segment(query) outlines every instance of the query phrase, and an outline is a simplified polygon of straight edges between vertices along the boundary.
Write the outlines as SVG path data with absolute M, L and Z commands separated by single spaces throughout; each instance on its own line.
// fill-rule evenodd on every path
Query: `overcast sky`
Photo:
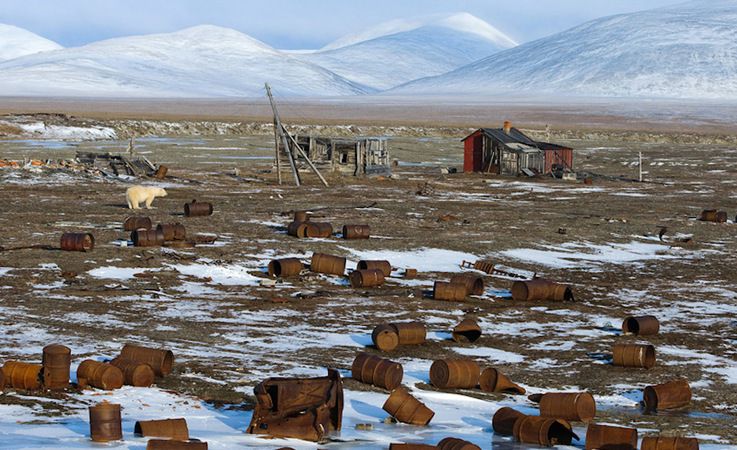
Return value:
M 483 19 L 521 43 L 566 29 L 591 19 L 607 15 L 653 8 L 683 2 L 675 0 L 0 0 L 0 22 L 25 28 L 66 46 L 75 46 L 107 38 L 146 33 L 168 32 L 200 24 L 211 24 L 234 28 L 276 47 L 285 49 L 318 48 L 339 37 L 388 20 L 433 14 L 466 11 Z

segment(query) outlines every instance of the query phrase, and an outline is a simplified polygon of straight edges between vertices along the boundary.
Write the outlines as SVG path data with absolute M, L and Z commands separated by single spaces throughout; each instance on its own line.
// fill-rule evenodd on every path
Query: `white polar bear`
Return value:
M 167 196 L 167 192 L 162 188 L 151 186 L 136 185 L 131 187 L 126 190 L 126 198 L 129 209 L 140 209 L 140 203 L 145 201 L 146 209 L 151 209 L 152 202 L 157 197 L 163 197 Z

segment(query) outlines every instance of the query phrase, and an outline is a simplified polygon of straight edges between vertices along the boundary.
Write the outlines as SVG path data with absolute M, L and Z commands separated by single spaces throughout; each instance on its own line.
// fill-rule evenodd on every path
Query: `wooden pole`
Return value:
M 643 162 L 642 157 L 642 152 L 639 152 L 639 181 L 642 182 L 643 180 L 643 173 L 642 166 Z
M 277 172 L 278 184 L 280 185 L 282 184 L 281 167 L 280 161 L 279 142 L 278 132 L 276 120 L 274 120 L 273 125 L 274 129 L 275 145 L 275 156 L 276 168 Z
M 295 164 L 294 157 L 286 137 L 284 134 L 284 129 L 279 116 L 271 91 L 269 84 L 267 82 L 265 86 L 272 109 L 277 130 L 278 135 L 281 137 L 282 143 L 287 153 L 290 164 L 295 181 L 296 186 L 300 186 L 301 182 L 298 171 Z M 277 154 L 278 152 L 278 141 L 277 143 Z
M 307 155 L 302 149 L 297 142 L 286 129 L 282 126 L 283 130 L 282 130 L 284 134 L 290 138 L 295 146 L 296 150 L 306 161 L 315 174 L 317 175 L 323 184 L 327 187 L 329 187 L 327 182 L 316 167 L 314 165 Z

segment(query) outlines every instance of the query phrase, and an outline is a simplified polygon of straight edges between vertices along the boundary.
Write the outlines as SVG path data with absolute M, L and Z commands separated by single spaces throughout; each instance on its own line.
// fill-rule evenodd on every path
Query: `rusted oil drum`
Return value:
M 478 340 L 482 334 L 481 329 L 477 322 L 471 318 L 466 318 L 453 328 L 452 333 L 452 339 L 456 342 L 462 343 L 463 342 L 474 342 Z
M 42 373 L 43 369 L 42 365 L 15 361 L 6 361 L 2 368 L 5 385 L 16 389 L 31 390 L 37 390 L 41 388 L 42 384 Z
M 434 386 L 441 389 L 450 389 L 455 388 L 472 389 L 477 386 L 481 370 L 478 364 L 474 361 L 465 357 L 464 359 L 446 359 L 434 361 L 430 369 L 430 383 Z
M 656 362 L 655 348 L 652 345 L 646 344 L 615 343 L 613 347 L 613 365 L 617 366 L 626 367 L 653 368 Z
M 308 212 L 306 211 L 295 211 L 294 216 L 294 222 L 301 222 L 299 223 L 305 222 L 309 220 Z
M 689 383 L 686 379 L 677 379 L 662 384 L 644 387 L 643 398 L 646 410 L 652 411 L 682 408 L 690 404 L 692 393 Z
M 438 448 L 437 446 L 428 444 L 403 443 L 402 443 L 391 443 L 388 450 L 437 450 Z
M 587 392 L 555 392 L 553 393 L 546 393 L 541 396 L 539 407 L 541 416 L 546 417 L 575 421 L 589 422 L 596 416 L 596 403 L 593 396 Z
M 153 247 L 162 246 L 165 241 L 163 232 L 157 228 L 149 230 L 142 229 L 134 230 L 131 234 L 131 239 L 136 247 Z
M 150 348 L 129 344 L 125 344 L 120 353 L 120 357 L 141 363 L 148 364 L 153 369 L 156 376 L 163 377 L 167 375 L 171 372 L 174 360 L 174 356 L 171 350 L 163 349 L 158 349 Z
M 291 236 L 298 237 L 305 237 L 305 233 L 306 223 L 299 221 L 293 221 L 287 225 L 287 234 Z
M 522 301 L 568 301 L 574 299 L 572 289 L 567 285 L 558 283 L 544 279 L 535 279 L 524 281 L 515 281 L 512 286 L 511 291 L 513 300 Z
M 509 407 L 503 407 L 496 411 L 492 419 L 492 426 L 495 434 L 505 436 L 513 436 L 514 425 L 517 420 L 528 416 Z
M 351 272 L 349 276 L 350 283 L 353 288 L 368 287 L 376 287 L 384 284 L 384 272 L 378 269 L 367 269 L 365 270 L 356 270 Z
M 649 315 L 647 316 L 630 316 L 625 318 L 622 325 L 622 329 L 624 333 L 630 333 L 642 336 L 659 334 L 659 321 L 655 316 Z
M 574 436 L 571 426 L 567 421 L 560 419 L 554 419 L 535 416 L 524 416 L 515 421 L 513 429 L 513 435 L 518 442 L 545 446 L 564 445 L 570 445 Z
M 332 236 L 333 232 L 333 228 L 330 223 L 310 222 L 305 222 L 303 232 L 305 236 L 300 236 L 298 231 L 298 237 L 315 238 L 327 238 Z
M 84 252 L 93 251 L 95 240 L 91 233 L 63 233 L 60 242 L 60 248 L 64 251 L 77 251 Z
M 372 341 L 377 348 L 382 351 L 393 351 L 399 344 L 399 336 L 396 328 L 390 324 L 381 324 L 374 328 L 372 335 Z
M 196 440 L 183 441 L 166 439 L 150 439 L 147 443 L 146 450 L 208 450 L 208 446 L 207 442 Z
M 671 437 L 653 436 L 643 437 L 641 443 L 640 450 L 699 450 L 699 444 L 698 439 L 685 437 Z
M 208 216 L 213 214 L 214 209 L 212 203 L 202 202 L 197 202 L 196 200 L 192 200 L 192 202 L 184 204 L 184 212 L 185 216 L 189 217 L 202 216 Z
M 426 328 L 424 324 L 420 322 L 414 321 L 412 322 L 403 322 L 390 324 L 397 330 L 400 345 L 416 345 L 423 344 L 426 340 Z
M 284 278 L 299 275 L 304 266 L 298 258 L 283 258 L 281 259 L 276 259 L 269 262 L 268 269 L 268 273 L 270 277 Z
M 183 441 L 189 440 L 189 434 L 187 422 L 184 418 L 176 418 L 174 419 L 151 420 L 141 421 L 137 421 L 134 426 L 134 433 L 136 436 L 165 438 Z
M 450 437 L 446 437 L 439 442 L 437 446 L 438 450 L 482 450 L 478 446 L 470 442 L 461 439 Z
M 351 369 L 353 378 L 364 383 L 374 385 L 391 391 L 400 385 L 403 377 L 403 370 L 402 365 L 387 359 L 361 352 L 356 357 L 353 362 Z
M 168 171 L 168 167 L 163 165 L 159 165 L 159 166 L 153 176 L 157 179 L 163 179 L 165 178 Z
M 360 260 L 357 264 L 357 270 L 378 269 L 382 271 L 385 277 L 391 276 L 392 267 L 389 261 L 383 260 Z
M 480 389 L 486 392 L 503 392 L 519 394 L 524 394 L 526 390 L 513 382 L 505 375 L 496 369 L 494 368 L 486 368 L 481 373 L 479 377 L 479 383 Z
M 408 279 L 412 279 L 417 277 L 418 276 L 418 272 L 417 269 L 411 268 L 406 268 L 404 272 L 404 278 Z
M 433 289 L 433 298 L 437 300 L 450 301 L 465 301 L 467 293 L 467 289 L 465 284 L 456 284 L 448 282 L 439 281 L 435 281 Z
M 699 218 L 700 221 L 704 221 L 720 223 L 725 223 L 727 220 L 727 213 L 724 211 L 719 211 L 715 209 L 711 209 L 707 210 L 703 210 Z
M 5 385 L 5 376 L 3 371 L 0 367 L 0 392 L 2 392 Z
M 399 421 L 403 423 L 425 426 L 431 421 L 435 413 L 422 403 L 412 396 L 406 388 L 402 387 L 398 387 L 392 391 L 390 395 L 384 404 L 383 409 Z
M 111 441 L 122 440 L 121 408 L 119 404 L 115 404 L 103 402 L 89 407 L 90 431 L 92 441 L 99 442 L 107 442 Z
M 637 429 L 595 424 L 589 424 L 587 428 L 585 450 L 601 449 L 624 450 L 637 450 Z
M 356 239 L 370 239 L 370 229 L 369 225 L 344 225 L 342 229 L 342 234 L 343 238 L 351 240 Z
M 120 369 L 123 374 L 123 378 L 124 384 L 137 387 L 149 387 L 155 382 L 155 374 L 152 368 L 147 364 L 133 361 L 120 357 L 116 357 L 109 363 L 119 369 Z
M 474 263 L 474 269 L 490 274 L 493 273 L 494 267 L 494 265 L 492 261 L 488 260 L 479 260 Z
M 44 388 L 55 390 L 69 387 L 71 356 L 71 348 L 58 344 L 50 344 L 43 348 L 42 359 Z
M 483 295 L 484 291 L 484 281 L 482 276 L 477 275 L 469 273 L 463 273 L 459 274 L 456 274 L 451 277 L 450 282 L 452 284 L 462 284 L 466 286 L 467 295 Z
M 125 219 L 123 223 L 123 227 L 124 231 L 133 231 L 139 229 L 143 229 L 150 230 L 153 226 L 151 219 L 149 217 L 139 216 L 130 216 Z
M 111 390 L 118 389 L 123 386 L 124 378 L 122 371 L 118 368 L 110 364 L 89 359 L 81 362 L 77 370 L 77 377 L 80 383 L 92 386 L 100 389 Z
M 311 260 L 310 269 L 314 272 L 335 275 L 343 276 L 345 271 L 346 259 L 342 257 L 320 253 L 313 253 Z
M 184 225 L 180 223 L 170 223 L 168 224 L 161 224 L 157 225 L 156 229 L 163 234 L 165 241 L 182 241 L 186 239 L 186 230 Z

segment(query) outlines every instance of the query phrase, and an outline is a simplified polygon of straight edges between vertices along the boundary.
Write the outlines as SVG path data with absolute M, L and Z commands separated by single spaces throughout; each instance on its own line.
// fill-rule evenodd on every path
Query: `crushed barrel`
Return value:
M 699 450 L 699 442 L 697 438 L 681 437 L 648 436 L 642 438 L 640 450 Z
M 149 230 L 142 229 L 134 230 L 131 234 L 131 239 L 136 247 L 155 247 L 162 246 L 165 242 L 165 240 L 163 232 L 157 228 Z
M 42 358 L 42 367 L 43 365 L 42 377 L 45 388 L 55 390 L 64 389 L 69 387 L 71 359 L 71 349 L 61 344 L 51 344 L 43 347 Z
M 125 344 L 120 353 L 120 357 L 137 362 L 147 364 L 153 369 L 156 376 L 163 377 L 167 375 L 171 372 L 174 360 L 173 352 L 167 349 L 156 349 L 130 344 Z
M 643 393 L 643 400 L 646 410 L 650 411 L 674 409 L 681 408 L 689 405 L 692 397 L 692 392 L 689 384 L 686 379 L 676 379 L 659 385 L 646 386 Z
M 182 241 L 186 239 L 186 230 L 184 225 L 180 223 L 170 223 L 168 224 L 161 224 L 157 225 L 157 229 L 163 236 L 165 241 Z
M 494 265 L 493 261 L 489 260 L 478 260 L 473 265 L 474 269 L 484 272 L 488 274 L 492 274 L 494 271 Z
M 456 438 L 450 437 L 446 437 L 439 442 L 437 446 L 438 450 L 481 450 L 481 448 L 471 442 Z
M 353 288 L 370 287 L 376 287 L 384 284 L 384 272 L 378 269 L 367 269 L 365 270 L 355 270 L 350 273 L 349 278 L 350 283 Z
M 202 216 L 208 216 L 213 214 L 214 209 L 212 203 L 202 202 L 198 202 L 195 200 L 193 200 L 189 203 L 184 203 L 184 212 L 185 216 L 189 217 Z
M 545 417 L 561 419 L 569 421 L 574 421 L 589 422 L 596 416 L 596 403 L 594 398 L 589 392 L 554 392 L 552 393 L 546 393 L 541 396 L 539 406 L 541 416 Z
M 60 240 L 60 248 L 64 251 L 72 251 L 87 252 L 93 250 L 95 242 L 94 236 L 90 233 L 63 233 Z
M 659 334 L 659 321 L 655 316 L 649 315 L 647 316 L 630 316 L 625 318 L 622 325 L 622 329 L 624 333 L 629 333 L 642 336 Z
M 42 384 L 42 373 L 43 369 L 42 365 L 15 361 L 6 361 L 2 368 L 5 385 L 16 389 L 31 390 L 37 390 L 41 388 Z
M 493 368 L 486 368 L 480 373 L 479 382 L 480 389 L 486 392 L 504 392 L 518 394 L 524 394 L 526 390 L 513 382 L 505 375 L 497 369 Z
M 465 284 L 447 282 L 439 281 L 435 281 L 433 288 L 433 298 L 437 300 L 450 301 L 455 301 L 460 302 L 465 301 L 467 294 L 467 289 Z
M 297 258 L 284 258 L 280 259 L 276 259 L 269 262 L 268 269 L 269 276 L 279 278 L 284 278 L 299 275 L 303 268 L 302 262 Z
M 183 441 L 189 440 L 189 434 L 187 422 L 184 418 L 176 418 L 174 419 L 165 419 L 155 420 L 137 421 L 134 426 L 134 433 L 136 436 L 165 438 Z
M 655 366 L 656 360 L 655 348 L 649 344 L 621 343 L 615 343 L 613 347 L 613 365 L 624 367 L 651 368 Z
M 430 369 L 430 383 L 434 386 L 441 389 L 452 389 L 456 388 L 471 389 L 475 388 L 478 384 L 480 373 L 481 371 L 479 365 L 471 359 L 467 358 L 461 359 L 446 359 L 434 361 Z
M 389 261 L 383 260 L 360 260 L 357 264 L 357 270 L 361 270 L 378 269 L 382 271 L 385 277 L 391 276 L 392 267 Z
M 357 239 L 370 239 L 370 229 L 369 225 L 344 225 L 342 229 L 342 235 L 344 239 L 352 240 Z
M 312 253 L 310 268 L 313 272 L 343 276 L 345 272 L 346 258 L 320 253 Z
M 97 442 L 107 442 L 119 440 L 123 439 L 122 432 L 121 409 L 120 404 L 115 404 L 103 402 L 89 407 L 90 432 L 92 441 Z
M 374 385 L 388 390 L 392 390 L 399 386 L 403 378 L 403 370 L 402 365 L 387 359 L 361 352 L 355 358 L 351 368 L 352 378 L 364 383 Z
M 544 279 L 537 278 L 532 280 L 522 281 L 515 281 L 512 286 L 511 291 L 513 300 L 522 301 L 569 301 L 574 299 L 572 289 L 567 285 Z
M 108 363 L 99 362 L 91 359 L 86 359 L 80 364 L 77 370 L 77 377 L 80 385 L 89 385 L 100 389 L 109 390 L 118 389 L 123 386 L 124 378 L 122 371 L 118 368 Z
M 450 282 L 452 284 L 462 284 L 466 286 L 467 295 L 483 295 L 484 291 L 484 281 L 482 276 L 477 275 L 469 273 L 463 273 L 459 274 L 456 274 L 451 277 Z
M 415 425 L 425 426 L 431 421 L 435 413 L 425 405 L 410 394 L 406 388 L 402 387 L 398 387 L 392 391 L 382 408 L 388 413 L 400 422 Z
M 518 419 L 528 416 L 510 407 L 502 407 L 496 411 L 492 418 L 492 427 L 495 434 L 506 436 L 513 436 L 514 426 Z
M 124 384 L 136 387 L 149 387 L 155 382 L 155 374 L 152 368 L 147 364 L 130 360 L 120 357 L 116 357 L 109 363 L 122 371 L 123 375 Z
M 515 421 L 513 429 L 513 436 L 519 442 L 544 446 L 566 445 L 570 445 L 575 435 L 569 422 L 561 419 L 556 419 L 534 416 L 524 416 Z
M 624 450 L 637 450 L 637 430 L 633 428 L 620 427 L 605 425 L 591 424 L 587 427 L 585 450 L 603 449 Z
M 451 334 L 454 341 L 459 343 L 468 342 L 474 342 L 478 340 L 482 334 L 481 329 L 477 322 L 470 318 L 466 318 L 454 327 Z
M 372 335 L 372 340 L 377 349 L 385 352 L 394 350 L 399 344 L 399 336 L 396 328 L 390 324 L 381 324 L 374 328 Z
M 700 221 L 714 222 L 719 223 L 725 223 L 727 220 L 727 213 L 724 211 L 719 211 L 715 209 L 710 209 L 706 210 L 703 210 L 699 218 Z
M 149 217 L 139 216 L 130 216 L 125 219 L 123 223 L 123 227 L 124 231 L 133 231 L 139 229 L 143 229 L 150 230 L 153 226 L 151 219 Z

